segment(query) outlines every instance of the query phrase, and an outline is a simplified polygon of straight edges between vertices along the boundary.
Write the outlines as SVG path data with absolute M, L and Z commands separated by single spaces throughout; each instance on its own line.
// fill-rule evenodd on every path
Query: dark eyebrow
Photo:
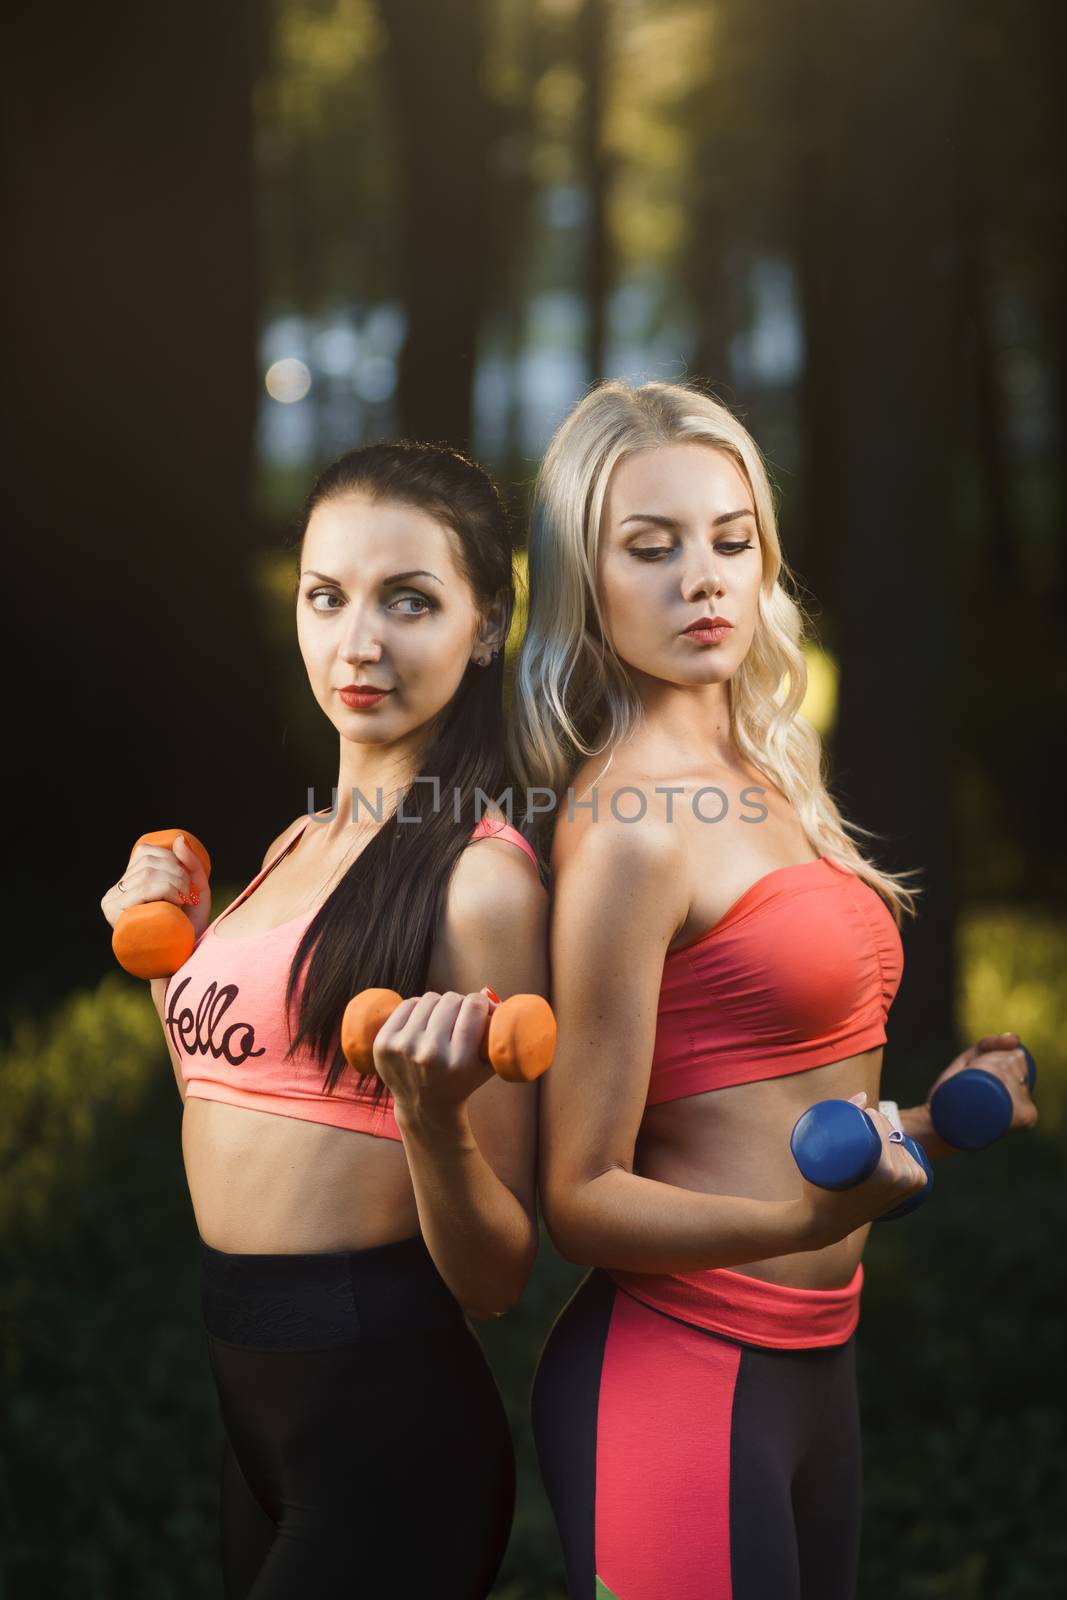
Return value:
M 417 577 L 427 577 L 443 585 L 443 580 L 432 573 L 423 569 L 413 569 L 408 571 L 390 575 L 382 580 L 383 586 L 395 585 Z M 311 570 L 306 570 L 301 577 L 311 577 L 338 587 L 344 588 L 339 580 Z
M 643 513 L 636 513 L 622 519 L 621 527 L 628 522 L 636 520 L 649 523 L 672 531 L 678 528 L 679 524 L 676 520 L 662 515 Z M 747 508 L 726 513 L 714 519 L 713 526 L 721 526 L 745 517 L 755 518 L 755 512 Z

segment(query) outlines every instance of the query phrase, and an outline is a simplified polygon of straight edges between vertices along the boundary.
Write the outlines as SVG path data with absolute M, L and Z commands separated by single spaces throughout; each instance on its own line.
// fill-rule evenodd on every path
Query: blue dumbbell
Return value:
M 831 1099 L 815 1104 L 800 1116 L 791 1135 L 790 1148 L 803 1177 L 817 1186 L 834 1190 L 848 1189 L 864 1181 L 874 1170 L 880 1158 L 881 1140 L 875 1125 L 864 1109 L 846 1100 Z M 903 1140 L 906 1149 L 925 1171 L 927 1181 L 924 1188 L 875 1220 L 889 1220 L 905 1216 L 922 1204 L 929 1196 L 933 1183 L 933 1171 L 923 1148 L 906 1135 Z
M 955 1074 L 937 1088 L 930 1100 L 930 1113 L 936 1131 L 945 1142 L 959 1149 L 974 1150 L 983 1148 L 1000 1138 L 1010 1126 L 1012 1115 L 1012 1097 L 1004 1083 L 995 1075 L 978 1067 L 972 1067 Z M 1026 1060 L 1029 1088 L 1032 1093 L 1036 1080 L 1036 1065 L 1029 1051 L 1021 1045 Z

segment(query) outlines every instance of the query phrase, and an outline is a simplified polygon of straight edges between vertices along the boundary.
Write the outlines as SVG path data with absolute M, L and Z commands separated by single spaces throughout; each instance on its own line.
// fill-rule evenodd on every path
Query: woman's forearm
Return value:
M 904 1133 L 921 1145 L 930 1161 L 957 1153 L 956 1148 L 941 1138 L 934 1128 L 928 1103 L 920 1106 L 901 1108 L 899 1112 L 900 1123 Z
M 646 1273 L 669 1273 L 724 1267 L 819 1248 L 812 1234 L 812 1215 L 804 1200 L 770 1201 L 693 1191 L 616 1168 L 600 1174 L 569 1194 L 564 1208 L 544 1203 L 546 1222 L 552 1239 L 565 1258 L 576 1263 Z
M 500 1179 L 481 1152 L 470 1125 L 465 1104 L 441 1124 L 428 1124 L 405 1117 L 402 1109 L 393 1108 L 403 1138 L 424 1240 L 441 1274 L 463 1308 L 473 1317 L 486 1318 L 504 1313 L 519 1301 L 537 1251 L 537 1231 L 521 1202 Z

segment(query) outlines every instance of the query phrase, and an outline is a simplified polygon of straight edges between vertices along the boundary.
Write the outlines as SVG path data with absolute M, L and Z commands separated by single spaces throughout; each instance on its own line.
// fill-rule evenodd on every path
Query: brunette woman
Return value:
M 297 555 L 295 626 L 311 692 L 338 737 L 338 774 L 333 806 L 295 820 L 269 845 L 255 880 L 213 923 L 209 883 L 192 848 L 140 846 L 101 905 L 110 923 L 134 903 L 165 899 L 185 906 L 198 936 L 193 955 L 169 980 L 151 983 L 182 1096 L 184 1161 L 203 1254 L 203 1312 L 226 1438 L 222 1483 L 222 1549 L 226 1596 L 262 1600 L 422 1594 L 466 1600 L 487 1595 L 504 1554 L 513 1510 L 515 1458 L 500 1397 L 469 1320 L 501 1316 L 518 1301 L 535 1255 L 535 1087 L 499 1081 L 477 1052 L 494 996 L 546 992 L 545 892 L 530 845 L 483 802 L 506 785 L 501 670 L 514 599 L 511 538 L 501 499 L 481 468 L 447 448 L 401 441 L 351 451 L 322 474 L 306 503 Z M 381 985 L 406 996 L 374 1043 L 375 1074 L 357 1078 L 339 1050 L 339 1019 L 352 995 Z

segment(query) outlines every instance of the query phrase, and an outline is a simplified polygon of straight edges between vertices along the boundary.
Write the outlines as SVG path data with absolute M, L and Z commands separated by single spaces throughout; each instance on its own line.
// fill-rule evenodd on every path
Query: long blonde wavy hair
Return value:
M 878 837 L 843 818 L 827 790 L 824 749 L 817 729 L 799 712 L 807 689 L 807 670 L 801 642 L 811 624 L 787 586 L 796 582 L 781 553 L 771 486 L 760 450 L 748 432 L 726 407 L 700 390 L 681 383 L 647 382 L 637 387 L 615 380 L 598 384 L 579 401 L 552 437 L 535 482 L 529 549 L 529 610 L 525 636 L 517 658 L 508 739 L 511 767 L 525 788 L 552 790 L 557 805 L 581 759 L 616 747 L 634 733 L 644 714 L 625 664 L 608 641 L 596 585 L 597 555 L 607 485 L 616 463 L 631 452 L 679 442 L 701 442 L 727 453 L 745 476 L 752 492 L 763 561 L 756 627 L 749 652 L 728 682 L 729 723 L 738 752 L 775 784 L 794 808 L 813 850 L 862 878 L 885 899 L 899 926 L 905 912 L 915 916 L 918 890 L 904 884 L 918 869 L 896 875 L 880 870 L 863 855 L 849 836 Z M 594 749 L 589 740 L 606 726 L 606 738 Z M 537 841 L 546 859 L 545 818 Z

